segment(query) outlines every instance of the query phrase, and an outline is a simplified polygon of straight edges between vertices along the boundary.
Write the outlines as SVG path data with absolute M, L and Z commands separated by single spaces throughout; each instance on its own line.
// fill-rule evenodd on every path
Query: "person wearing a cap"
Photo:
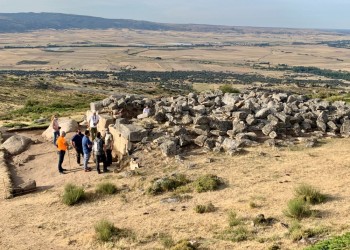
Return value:
M 58 166 L 58 170 L 60 174 L 66 174 L 63 172 L 67 170 L 63 168 L 62 167 L 62 166 L 64 159 L 66 151 L 67 149 L 68 151 L 68 144 L 65 138 L 66 134 L 65 131 L 62 131 L 61 136 L 58 137 L 57 142 L 56 141 L 59 157 Z
M 112 157 L 113 141 L 113 137 L 109 130 L 109 128 L 106 128 L 105 133 L 104 142 L 105 140 L 106 154 L 106 163 L 107 167 L 111 165 L 112 163 Z
M 93 115 L 91 117 L 89 121 L 89 126 L 91 134 L 91 138 L 93 142 L 96 137 L 97 131 L 97 125 L 99 122 L 99 115 L 95 112 L 97 111 L 93 111 Z

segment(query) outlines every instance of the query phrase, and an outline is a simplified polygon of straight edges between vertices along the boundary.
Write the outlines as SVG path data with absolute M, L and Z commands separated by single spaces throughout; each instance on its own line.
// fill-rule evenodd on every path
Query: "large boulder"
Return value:
M 148 131 L 141 126 L 136 125 L 132 124 L 117 124 L 119 125 L 115 125 L 115 129 L 119 132 L 121 136 L 125 138 L 131 142 L 138 142 L 142 141 L 142 139 L 148 136 Z
M 75 120 L 67 118 L 59 118 L 58 122 L 60 127 L 61 127 L 61 131 L 65 131 L 67 133 L 71 132 L 75 132 L 79 127 L 79 124 Z M 54 131 L 51 125 L 42 133 L 42 135 L 43 137 L 48 140 L 52 140 Z
M 11 155 L 16 155 L 21 153 L 27 149 L 32 142 L 32 140 L 31 139 L 21 135 L 14 135 L 7 139 L 2 145 L 2 147 L 8 151 Z

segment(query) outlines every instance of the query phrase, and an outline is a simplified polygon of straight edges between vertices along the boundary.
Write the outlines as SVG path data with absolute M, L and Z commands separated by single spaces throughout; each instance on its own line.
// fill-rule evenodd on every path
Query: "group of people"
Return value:
M 75 149 L 76 153 L 76 158 L 77 164 L 81 165 L 81 157 L 83 157 L 83 169 L 85 172 L 89 172 L 93 169 L 87 165 L 92 154 L 96 163 L 96 169 L 99 175 L 101 173 L 100 166 L 101 162 L 103 166 L 103 172 L 109 172 L 108 168 L 112 163 L 113 137 L 108 128 L 105 129 L 105 133 L 103 137 L 102 137 L 101 133 L 97 131 L 97 125 L 99 121 L 99 116 L 94 112 L 88 122 L 89 129 L 85 130 L 84 134 L 78 129 L 75 134 L 71 139 L 71 146 Z M 53 139 L 53 143 L 57 146 L 59 158 L 58 165 L 58 170 L 60 174 L 65 174 L 66 170 L 62 166 L 66 152 L 69 148 L 69 144 L 65 137 L 67 136 L 65 131 L 60 132 L 60 128 L 58 122 L 58 117 L 54 115 L 52 122 L 52 127 L 54 131 Z M 91 134 L 91 140 L 89 139 Z

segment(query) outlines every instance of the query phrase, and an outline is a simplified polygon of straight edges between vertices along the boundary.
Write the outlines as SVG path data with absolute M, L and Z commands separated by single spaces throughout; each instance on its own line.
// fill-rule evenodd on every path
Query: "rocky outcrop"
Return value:
M 148 119 L 159 125 L 156 130 L 150 127 L 145 128 L 147 132 L 138 132 L 134 142 L 140 141 L 141 137 L 148 136 L 148 140 L 154 138 L 158 138 L 165 135 L 169 137 L 167 142 L 160 143 L 163 154 L 169 156 L 181 151 L 181 148 L 191 145 L 207 148 L 208 150 L 238 152 L 240 148 L 267 141 L 272 145 L 283 145 L 282 141 L 290 137 L 308 136 L 313 133 L 336 136 L 350 136 L 350 106 L 343 102 L 336 102 L 332 103 L 319 99 L 310 99 L 306 96 L 286 93 L 255 91 L 247 91 L 240 94 L 224 94 L 220 91 L 197 94 L 191 93 L 186 96 L 165 97 L 156 99 L 151 99 L 140 96 L 112 96 L 100 102 L 91 106 L 104 112 L 114 113 L 119 109 L 128 109 L 130 114 L 134 113 L 133 117 L 142 112 L 143 107 L 147 104 L 152 110 L 151 115 Z
M 12 155 L 16 155 L 21 153 L 27 149 L 32 142 L 32 140 L 31 139 L 21 135 L 14 135 L 9 138 L 2 144 L 2 148 L 3 148 L 9 153 Z
M 0 200 L 3 199 L 13 198 L 12 197 L 13 185 L 11 179 L 10 173 L 8 167 L 8 166 L 6 163 L 6 153 L 4 149 L 0 149 L 0 179 L 1 183 L 0 188 Z

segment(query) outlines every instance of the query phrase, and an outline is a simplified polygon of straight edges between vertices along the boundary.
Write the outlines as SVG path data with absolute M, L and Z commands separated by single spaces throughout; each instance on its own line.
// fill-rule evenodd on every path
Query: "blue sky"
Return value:
M 286 27 L 305 28 L 327 28 L 350 29 L 350 0 L 234 0 L 125 0 L 121 1 L 117 0 L 0 0 L 0 12 L 4 13 L 23 12 L 53 12 L 88 15 L 110 18 L 117 18 L 141 20 L 169 23 L 185 23 L 218 24 L 238 26 Z

